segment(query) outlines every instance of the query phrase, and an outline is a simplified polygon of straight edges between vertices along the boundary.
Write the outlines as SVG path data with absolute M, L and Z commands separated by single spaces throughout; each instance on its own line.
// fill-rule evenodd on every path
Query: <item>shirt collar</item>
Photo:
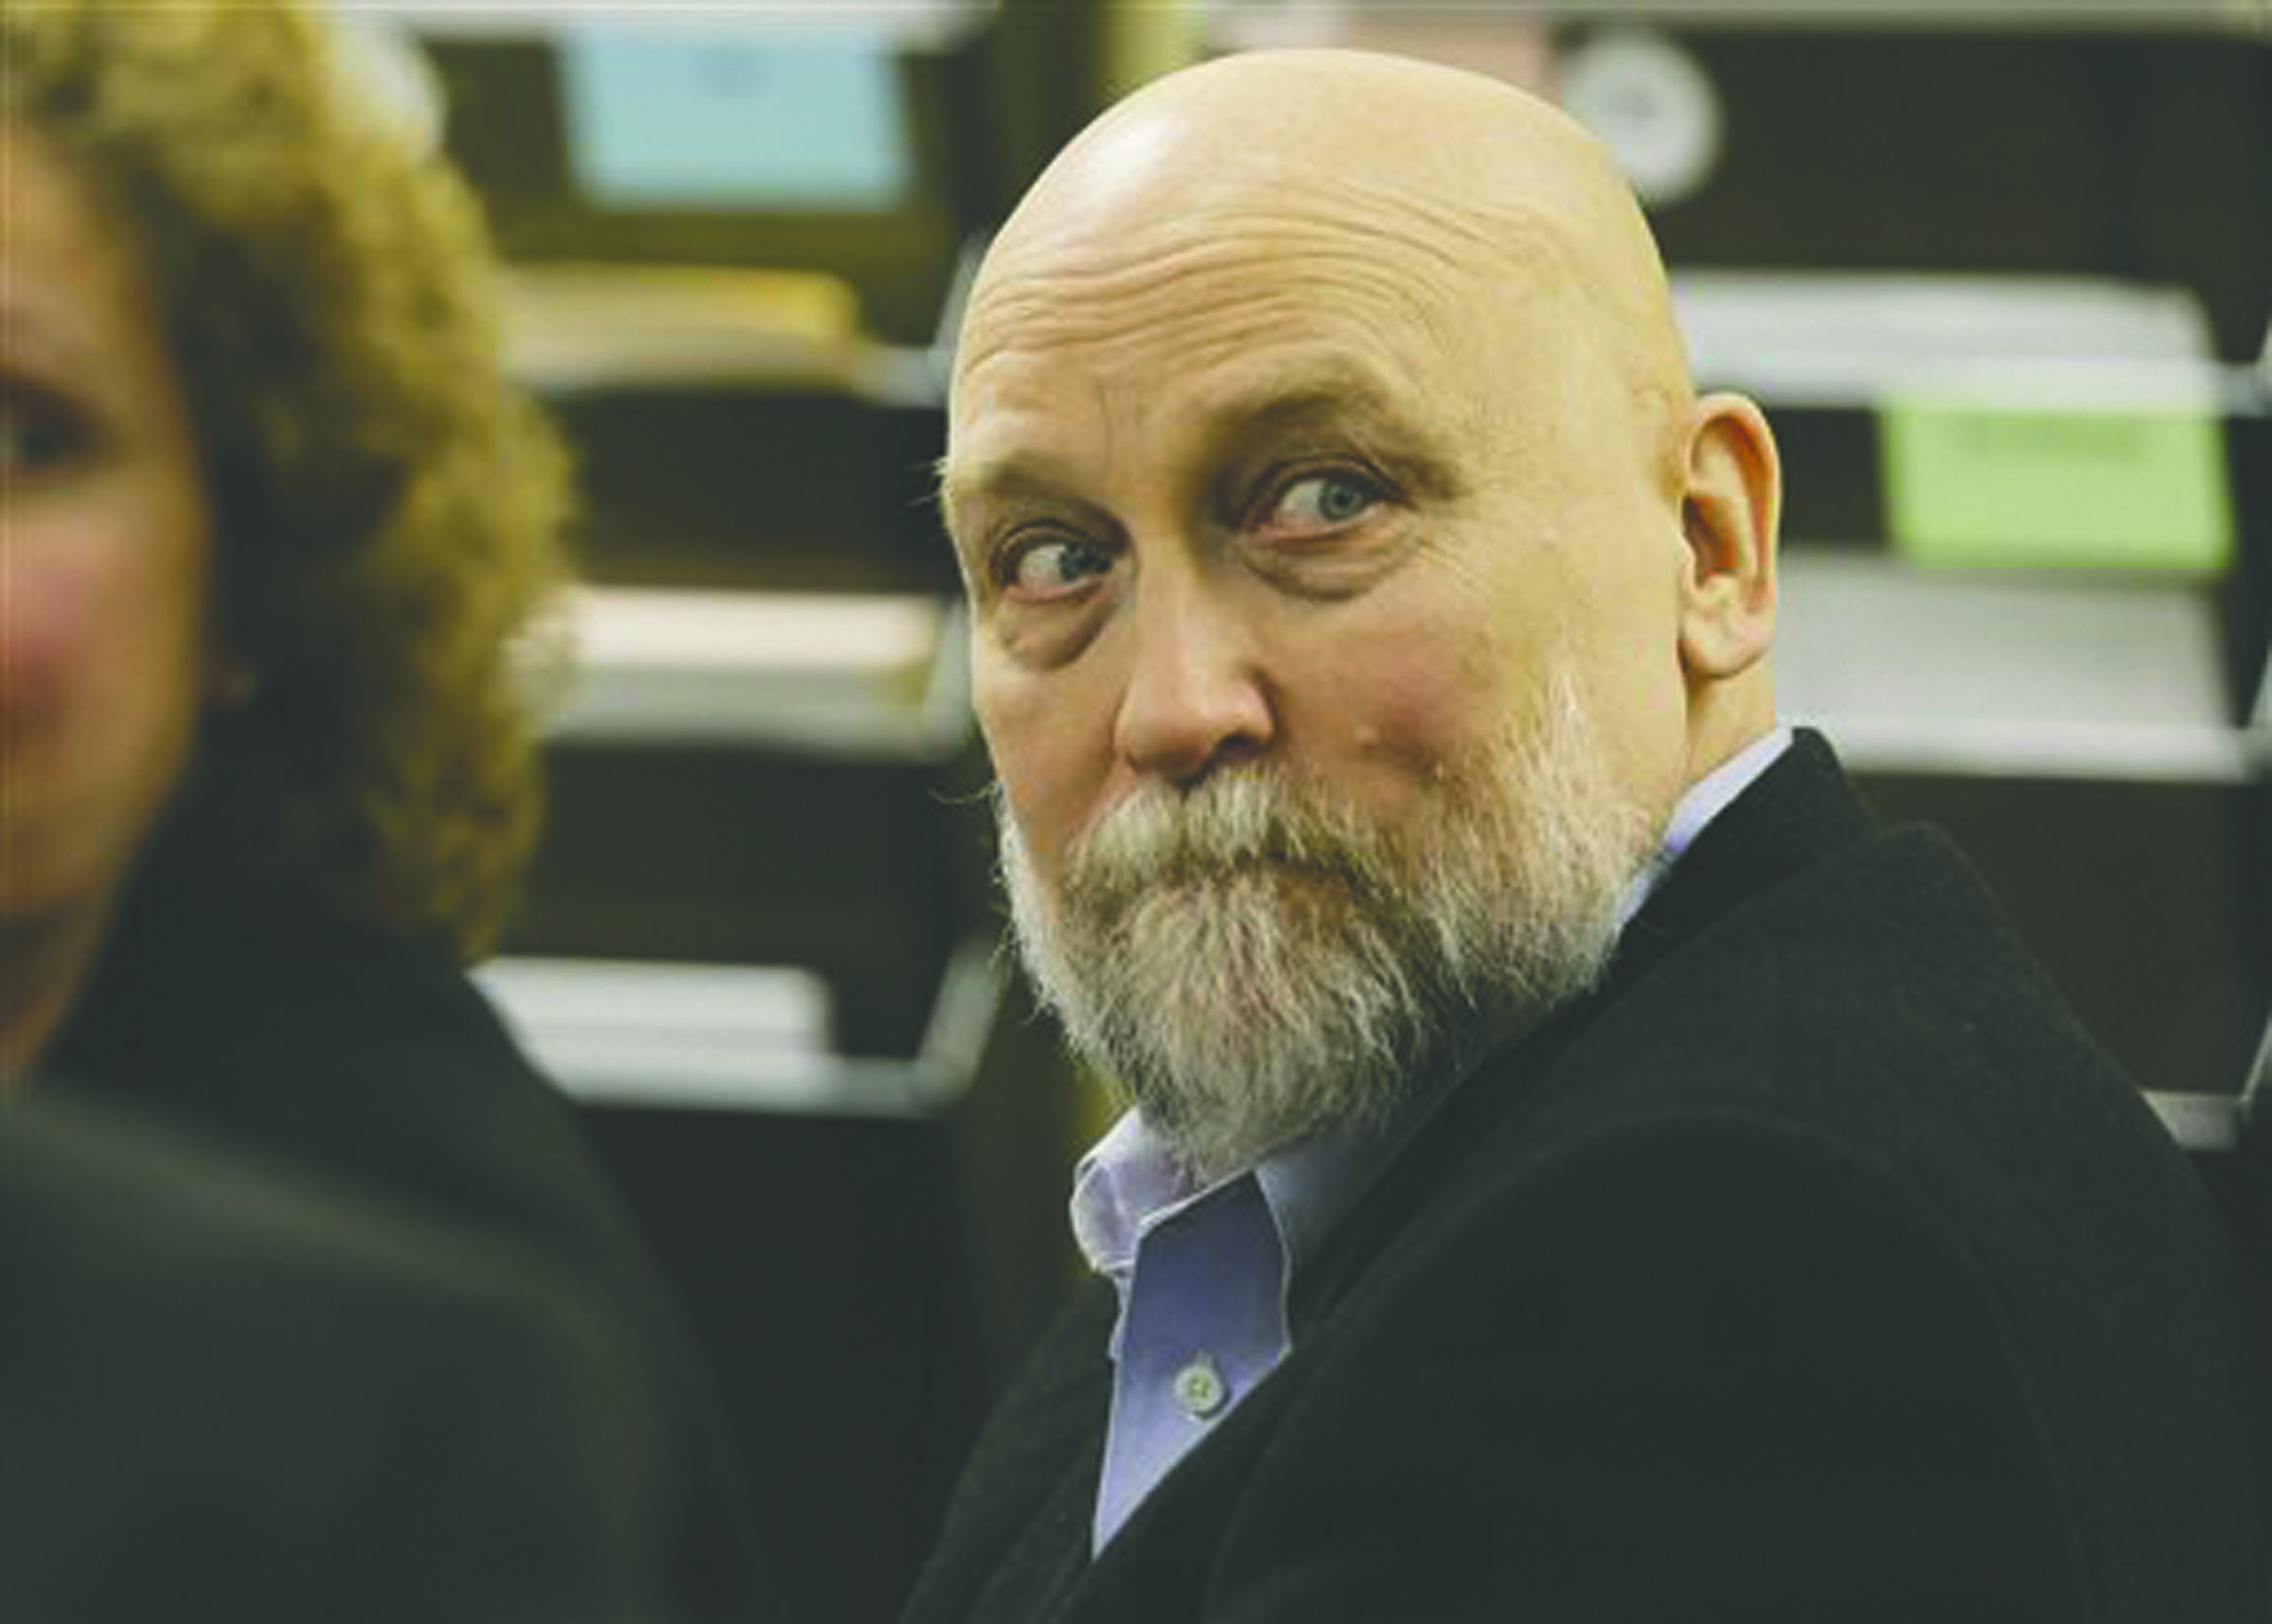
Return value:
M 1688 788 L 1675 807 L 1657 850 L 1632 881 L 1619 906 L 1618 920 L 1621 929 L 1638 914 L 1698 835 L 1789 747 L 1794 737 L 1789 726 L 1778 726 L 1735 753 Z
M 1257 1183 L 1287 1256 L 1289 1272 L 1313 1258 L 1322 1240 L 1426 1113 L 1424 1105 L 1406 1112 L 1391 1132 L 1350 1131 L 1311 1136 L 1278 1148 L 1254 1166 L 1203 1186 L 1192 1177 L 1136 1109 L 1126 1111 L 1076 1165 L 1070 1212 L 1074 1239 L 1092 1269 L 1125 1289 L 1145 1234 L 1250 1174 Z
M 1093 1271 L 1124 1283 L 1145 1227 L 1175 1211 L 1203 1192 L 1137 1110 L 1126 1111 L 1076 1164 L 1071 1208 L 1074 1239 Z

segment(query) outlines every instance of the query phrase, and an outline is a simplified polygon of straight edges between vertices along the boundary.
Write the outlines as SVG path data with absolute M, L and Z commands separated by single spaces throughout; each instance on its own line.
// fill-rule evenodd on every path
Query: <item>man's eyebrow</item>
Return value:
M 1346 362 L 1293 367 L 1235 389 L 1207 408 L 1198 430 L 1210 460 L 1275 436 L 1332 429 L 1356 442 L 1357 448 L 1396 462 L 1408 472 L 1448 486 L 1448 473 L 1440 457 L 1430 454 L 1434 439 L 1372 370 Z M 977 500 L 1069 499 L 1078 486 L 1071 472 L 1047 452 L 1014 447 L 975 461 L 942 457 L 936 465 L 938 505 L 951 531 L 955 508 Z
M 1015 449 L 976 462 L 942 456 L 935 465 L 937 503 L 941 512 L 950 522 L 955 507 L 982 498 L 1064 497 L 1072 484 L 1053 459 L 1044 455 Z
M 1405 425 L 1405 414 L 1398 410 L 1392 394 L 1370 370 L 1345 362 L 1277 369 L 1276 374 L 1236 390 L 1209 408 L 1202 427 L 1211 441 L 1242 433 L 1333 421 L 1353 422 L 1358 426 L 1394 429 Z
M 1356 450 L 1382 459 L 1403 474 L 1441 494 L 1453 488 L 1452 469 L 1441 452 L 1442 440 L 1398 392 L 1388 387 L 1368 368 L 1340 363 L 1292 380 L 1277 379 L 1234 393 L 1208 410 L 1200 432 L 1218 455 L 1234 448 L 1315 432 L 1349 441 Z

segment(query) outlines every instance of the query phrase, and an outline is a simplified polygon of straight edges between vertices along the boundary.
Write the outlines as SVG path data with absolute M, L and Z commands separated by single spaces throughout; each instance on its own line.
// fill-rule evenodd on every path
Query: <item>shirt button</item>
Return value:
M 1177 1403 L 1194 1420 L 1208 1420 L 1223 1408 L 1229 1397 L 1228 1386 L 1211 1359 L 1201 1353 L 1177 1371 L 1173 1379 L 1173 1392 Z

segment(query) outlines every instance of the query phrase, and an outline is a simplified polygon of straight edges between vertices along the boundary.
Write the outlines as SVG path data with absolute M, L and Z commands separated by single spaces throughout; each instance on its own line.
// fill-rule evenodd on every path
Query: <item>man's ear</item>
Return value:
M 1695 400 L 1688 434 L 1681 517 L 1688 556 L 1682 589 L 1679 644 L 1683 666 L 1694 682 L 1737 676 L 1764 657 L 1772 640 L 1777 598 L 1776 556 L 1781 495 L 1780 462 L 1765 415 L 1751 400 L 1733 394 L 1713 394 Z

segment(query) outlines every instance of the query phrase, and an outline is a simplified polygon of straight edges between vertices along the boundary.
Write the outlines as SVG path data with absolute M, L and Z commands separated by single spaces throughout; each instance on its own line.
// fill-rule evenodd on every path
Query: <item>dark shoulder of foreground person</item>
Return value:
M 0 1125 L 0 1434 L 9 1440 L 0 1484 L 0 1616 L 56 1624 L 245 1624 L 422 1620 L 452 1624 L 675 1624 L 720 1617 L 682 1586 L 671 1508 L 674 1439 L 647 1370 L 583 1289 L 474 1229 L 307 1179 L 296 1170 L 54 1092 L 11 1107 Z

